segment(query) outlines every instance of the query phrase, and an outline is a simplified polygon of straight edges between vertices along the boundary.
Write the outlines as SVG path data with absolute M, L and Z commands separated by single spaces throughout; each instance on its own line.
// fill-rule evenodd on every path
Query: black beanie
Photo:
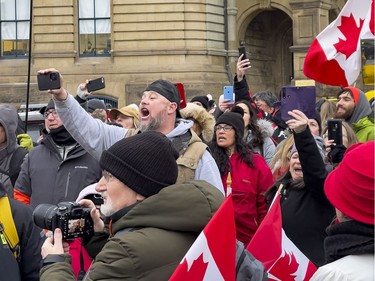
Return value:
M 165 80 L 159 79 L 150 84 L 145 90 L 146 91 L 153 91 L 163 96 L 171 102 L 175 102 L 177 105 L 176 116 L 181 119 L 181 115 L 179 111 L 180 107 L 181 98 L 177 88 L 176 85 L 169 81 Z
M 52 99 L 48 102 L 47 106 L 42 107 L 39 111 L 43 116 L 44 114 L 44 113 L 50 109 L 55 109 L 55 105 L 53 100 Z
M 191 102 L 197 102 L 201 103 L 203 107 L 207 110 L 209 107 L 209 100 L 207 96 L 196 96 L 191 99 Z
M 114 144 L 107 150 L 102 153 L 100 160 L 100 165 L 102 169 L 107 171 L 137 193 L 147 197 L 151 196 L 158 193 L 163 188 L 170 185 L 175 184 L 178 174 L 178 170 L 176 160 L 179 156 L 178 152 L 174 148 L 171 142 L 166 136 L 159 132 L 153 131 L 148 131 L 126 138 L 122 139 Z
M 244 134 L 244 127 L 245 127 L 243 118 L 244 112 L 242 108 L 238 106 L 234 106 L 236 107 L 233 107 L 232 111 L 223 113 L 217 120 L 216 125 L 220 124 L 224 124 L 231 125 L 234 129 L 237 134 L 240 138 L 243 138 Z

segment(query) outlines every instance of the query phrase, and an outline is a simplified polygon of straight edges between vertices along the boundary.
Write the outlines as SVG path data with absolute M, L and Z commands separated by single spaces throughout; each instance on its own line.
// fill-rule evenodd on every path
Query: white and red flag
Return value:
M 308 51 L 304 62 L 303 71 L 306 76 L 321 83 L 329 85 L 346 87 L 353 84 L 357 79 L 361 69 L 361 39 L 375 39 L 374 26 L 374 0 L 348 0 L 337 18 L 320 33 L 313 41 Z
M 269 281 L 308 281 L 317 269 L 313 263 L 302 253 L 286 235 L 282 227 L 282 220 L 280 202 L 280 193 L 277 193 L 272 204 L 269 211 L 260 225 L 257 231 L 250 242 L 247 248 L 254 256 L 257 259 L 263 263 L 268 274 Z
M 229 195 L 222 204 L 219 209 L 212 218 L 193 244 L 169 280 L 172 281 L 202 281 L 200 280 L 211 281 L 213 280 L 218 281 L 222 280 L 229 281 L 235 281 L 236 245 L 236 233 L 232 200 L 232 195 Z

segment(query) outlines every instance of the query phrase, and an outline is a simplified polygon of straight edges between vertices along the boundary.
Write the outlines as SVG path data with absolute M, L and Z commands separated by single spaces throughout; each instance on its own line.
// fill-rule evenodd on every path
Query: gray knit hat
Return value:
M 102 153 L 100 160 L 100 165 L 102 169 L 107 171 L 137 193 L 147 197 L 157 194 L 162 188 L 176 183 L 178 174 L 178 170 L 176 161 L 179 156 L 178 152 L 174 148 L 170 140 L 164 135 L 159 132 L 153 131 L 147 131 L 131 137 L 125 138 L 119 141 Z

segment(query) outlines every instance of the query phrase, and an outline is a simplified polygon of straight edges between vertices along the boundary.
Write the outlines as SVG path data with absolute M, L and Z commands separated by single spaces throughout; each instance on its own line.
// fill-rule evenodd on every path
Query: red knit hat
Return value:
M 360 92 L 358 88 L 352 87 L 351 86 L 343 88 L 341 92 L 340 92 L 338 96 L 342 93 L 345 92 L 350 92 L 354 100 L 354 102 L 357 106 L 359 100 L 360 94 Z
M 346 152 L 342 161 L 339 166 L 330 173 L 326 179 L 324 189 L 327 197 L 333 206 L 349 217 L 357 221 L 368 224 L 374 225 L 374 141 L 369 141 L 369 142 L 352 145 Z

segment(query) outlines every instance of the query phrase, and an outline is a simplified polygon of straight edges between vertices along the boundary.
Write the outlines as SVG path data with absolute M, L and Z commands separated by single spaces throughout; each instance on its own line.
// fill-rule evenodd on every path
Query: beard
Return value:
M 150 121 L 146 124 L 142 124 L 142 122 L 140 126 L 140 130 L 141 132 L 150 131 L 159 131 L 161 127 L 164 122 L 164 118 L 165 112 L 167 110 L 164 110 L 160 112 L 159 111 L 158 115 L 153 118 L 150 118 Z
M 110 217 L 111 215 L 115 213 L 115 210 L 113 210 L 112 203 L 111 199 L 108 196 L 106 200 L 100 207 L 100 211 L 102 215 L 106 217 Z
M 340 107 L 338 108 L 337 107 L 335 114 L 334 113 L 334 118 L 337 118 L 346 120 L 350 119 L 351 116 L 354 110 L 355 109 L 350 110 L 347 108 Z M 337 109 L 339 109 L 339 108 L 345 110 L 343 111 L 338 112 Z

